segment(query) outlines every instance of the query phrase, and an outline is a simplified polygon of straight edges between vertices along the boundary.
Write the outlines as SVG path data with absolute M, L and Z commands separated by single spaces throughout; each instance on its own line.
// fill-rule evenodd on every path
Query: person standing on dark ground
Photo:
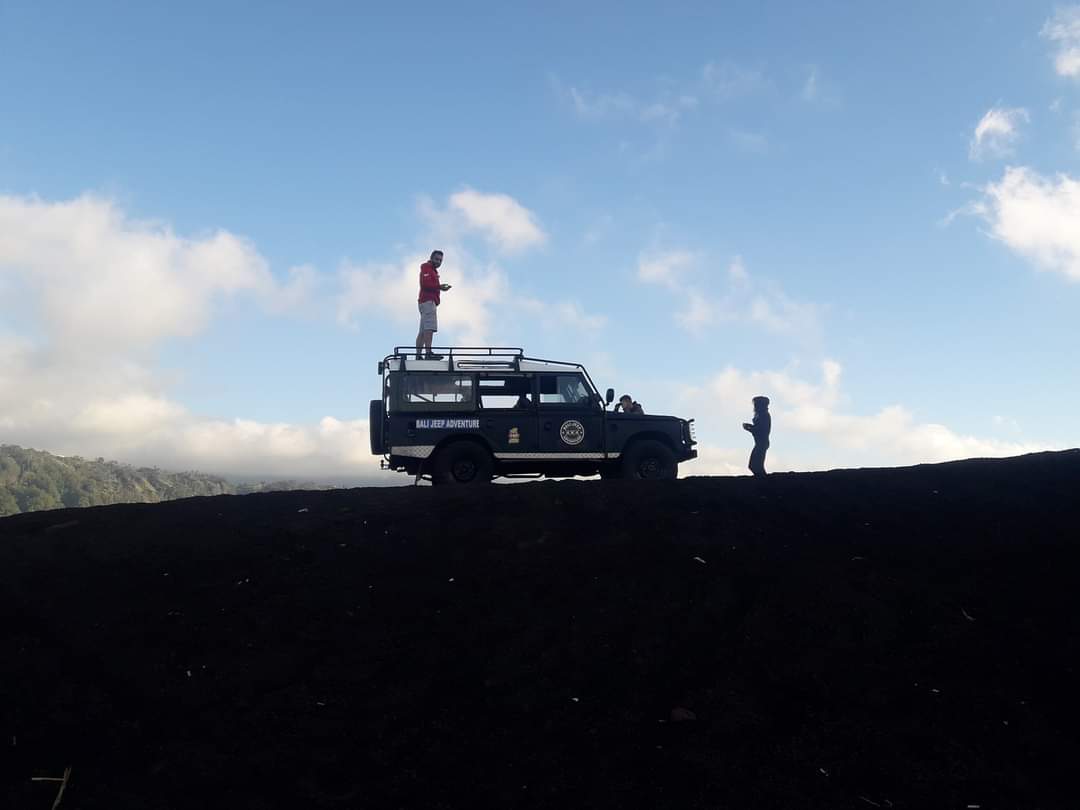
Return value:
M 420 324 L 416 342 L 416 358 L 432 360 L 442 359 L 441 355 L 432 354 L 433 335 L 438 330 L 437 317 L 437 308 L 440 303 L 440 293 L 449 290 L 451 285 L 440 282 L 438 271 L 443 259 L 443 251 L 437 250 L 430 253 L 430 260 L 420 266 L 418 306 L 420 317 Z M 426 348 L 426 354 L 422 353 Z
M 754 410 L 754 415 L 752 423 L 743 423 L 742 427 L 754 436 L 755 443 L 749 459 L 749 467 L 755 478 L 760 478 L 766 475 L 764 464 L 766 453 L 770 445 L 769 438 L 771 430 L 771 417 L 768 410 L 769 402 L 768 396 L 757 396 L 752 399 Z

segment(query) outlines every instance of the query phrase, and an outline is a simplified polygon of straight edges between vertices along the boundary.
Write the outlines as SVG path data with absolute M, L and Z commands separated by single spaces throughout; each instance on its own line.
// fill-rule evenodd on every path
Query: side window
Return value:
M 480 407 L 485 410 L 520 410 L 533 408 L 532 376 L 504 376 L 496 377 L 480 376 L 478 380 L 478 395 L 480 402 Z
M 448 410 L 467 410 L 472 408 L 475 400 L 472 376 L 465 376 L 441 374 L 405 374 L 398 378 L 398 404 L 404 410 L 423 410 L 427 409 Z
M 578 375 L 545 375 L 540 377 L 540 401 L 542 405 L 564 405 L 587 406 L 590 401 L 589 391 L 582 378 Z

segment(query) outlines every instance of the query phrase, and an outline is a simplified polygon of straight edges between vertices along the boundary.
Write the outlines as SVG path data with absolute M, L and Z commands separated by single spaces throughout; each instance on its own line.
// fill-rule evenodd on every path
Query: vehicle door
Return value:
M 579 456 L 598 458 L 603 451 L 604 443 L 602 406 L 581 373 L 570 372 L 538 374 L 539 392 L 539 441 L 541 451 L 568 458 Z
M 516 455 L 537 451 L 537 417 L 534 374 L 478 374 L 477 389 L 481 430 L 498 458 L 511 459 Z

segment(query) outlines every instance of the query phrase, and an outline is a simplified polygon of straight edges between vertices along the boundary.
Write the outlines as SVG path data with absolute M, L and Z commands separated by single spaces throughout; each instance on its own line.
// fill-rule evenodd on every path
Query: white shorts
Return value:
M 434 301 L 425 301 L 418 304 L 420 316 L 420 331 L 438 331 L 437 316 L 437 307 Z

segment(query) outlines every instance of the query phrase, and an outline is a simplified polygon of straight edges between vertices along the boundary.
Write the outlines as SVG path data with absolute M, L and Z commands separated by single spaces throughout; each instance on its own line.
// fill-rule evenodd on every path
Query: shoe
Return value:
M 429 360 L 440 360 L 445 358 L 441 355 L 428 352 L 424 359 Z

